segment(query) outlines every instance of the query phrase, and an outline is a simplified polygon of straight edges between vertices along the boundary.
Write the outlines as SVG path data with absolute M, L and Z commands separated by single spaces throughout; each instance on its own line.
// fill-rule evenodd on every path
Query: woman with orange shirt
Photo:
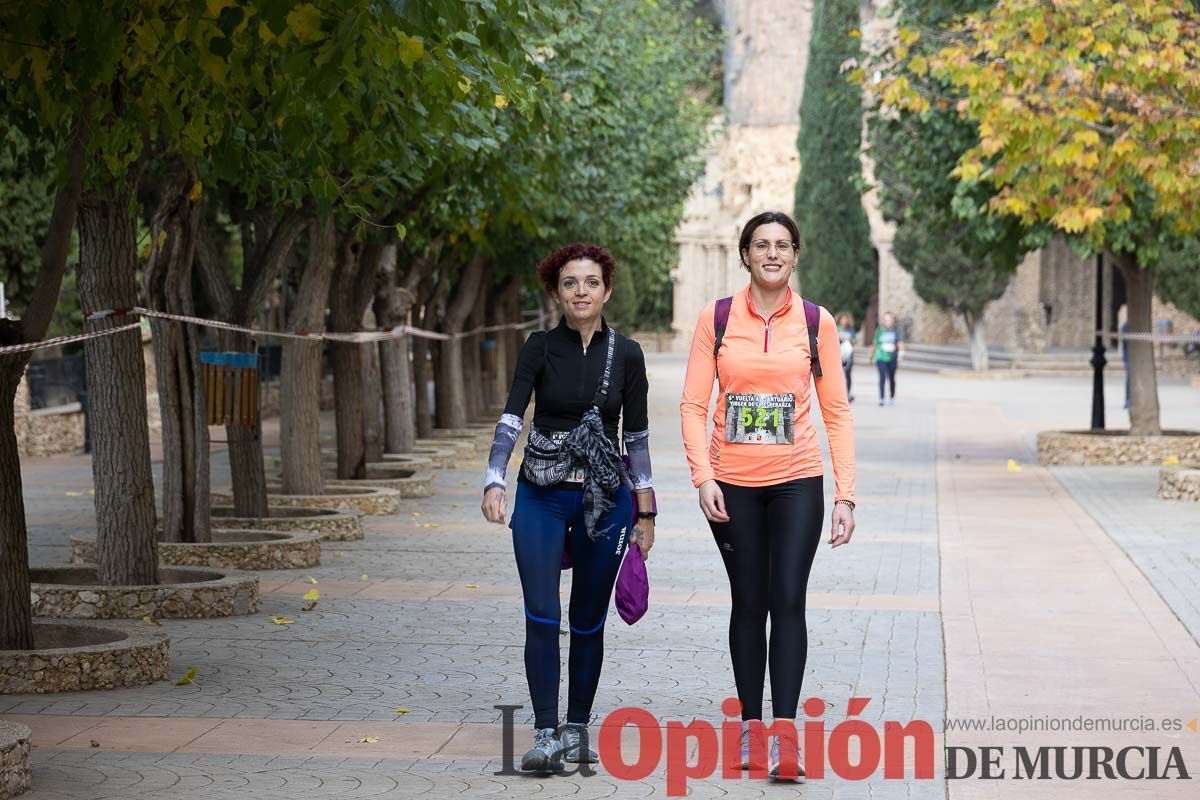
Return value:
M 855 443 L 835 322 L 828 311 L 802 299 L 788 286 L 801 245 L 796 224 L 786 213 L 766 212 L 751 219 L 742 230 L 738 250 L 751 278 L 749 286 L 732 297 L 716 301 L 703 311 L 693 337 L 681 404 L 683 438 L 694 485 L 724 562 L 732 594 L 729 640 L 736 685 L 742 708 L 742 769 L 750 769 L 766 750 L 762 726 L 748 724 L 762 718 L 764 676 L 769 662 L 774 722 L 795 721 L 807 655 L 805 600 L 809 572 L 819 544 L 824 513 L 823 468 L 819 444 L 810 416 L 813 383 L 829 441 L 836 486 L 829 541 L 833 548 L 849 542 L 854 530 Z M 783 771 L 778 746 L 786 725 L 774 729 L 768 767 L 771 778 L 803 778 L 797 739 L 787 736 Z M 707 415 L 714 379 L 719 383 L 712 438 L 707 440 Z M 768 615 L 771 620 L 769 650 L 766 631 Z M 787 769 L 793 755 L 799 770 Z

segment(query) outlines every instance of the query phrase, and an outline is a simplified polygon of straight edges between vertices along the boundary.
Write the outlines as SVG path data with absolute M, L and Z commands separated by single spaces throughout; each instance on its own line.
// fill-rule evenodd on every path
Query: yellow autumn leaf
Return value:
M 1175 466 L 1180 464 L 1180 457 L 1173 455 L 1171 455 L 1164 458 L 1162 464 L 1164 466 Z
M 469 584 L 465 584 L 466 588 L 475 589 L 479 588 L 477 584 L 473 583 L 467 583 Z
M 423 42 L 420 38 L 397 32 L 398 46 L 398 54 L 401 61 L 406 67 L 411 69 L 415 63 L 423 57 L 424 53 L 424 46 Z
M 468 77 L 464 76 L 457 82 L 457 88 L 465 95 L 470 93 L 473 83 Z
M 308 575 L 305 579 L 313 585 L 317 585 L 318 584 L 318 580 L 313 577 L 314 576 Z
M 151 625 L 161 627 L 161 623 L 155 617 L 151 615 L 146 615 L 141 619 L 145 622 Z
M 83 496 L 83 493 L 81 492 L 65 491 L 65 495 L 69 497 L 78 497 Z
M 861 38 L 861 31 L 855 27 L 848 32 L 848 36 L 852 38 Z
M 368 575 L 363 573 L 360 577 L 360 581 L 367 581 L 368 579 Z
M 1020 472 L 1022 468 L 1015 460 L 1010 458 L 1007 462 L 1007 471 L 1011 473 Z
M 379 737 L 371 736 L 365 736 L 357 740 L 357 743 L 366 744 L 374 744 L 380 741 Z
M 295 620 L 293 620 L 284 616 L 274 615 L 269 618 L 274 624 L 279 625 L 286 625 L 295 624 Z
M 300 42 L 305 42 L 315 37 L 320 31 L 321 13 L 316 7 L 306 2 L 292 10 L 286 17 L 287 23 L 289 28 Z
M 422 528 L 429 529 L 433 528 L 437 528 L 440 526 L 436 523 L 422 523 L 416 526 Z
M 188 200 L 192 202 L 196 202 L 200 200 L 202 196 L 202 185 L 201 181 L 196 181 L 188 194 Z
M 194 683 L 194 680 L 197 675 L 198 671 L 197 667 L 193 666 L 186 671 L 184 675 L 175 682 L 175 686 L 182 686 Z
M 88 496 L 95 496 L 95 489 L 93 488 L 89 488 L 86 492 Z
M 404 707 L 398 707 L 394 709 L 395 713 L 400 714 L 406 714 L 411 712 L 411 709 Z
M 314 588 L 303 595 L 302 599 L 308 601 L 314 601 L 320 599 L 320 593 L 318 589 Z
M 493 105 L 498 109 L 505 109 L 509 104 L 508 98 L 505 95 L 499 94 L 494 95 Z

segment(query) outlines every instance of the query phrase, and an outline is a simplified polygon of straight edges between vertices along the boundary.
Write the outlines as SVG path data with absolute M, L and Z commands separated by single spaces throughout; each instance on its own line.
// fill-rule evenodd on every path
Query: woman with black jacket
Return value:
M 562 769 L 562 762 L 595 763 L 597 754 L 589 748 L 588 724 L 602 666 L 604 627 L 610 598 L 623 556 L 631 541 L 646 555 L 654 544 L 654 503 L 651 478 L 645 361 L 640 345 L 610 329 L 601 312 L 611 295 L 614 260 L 607 250 L 595 245 L 575 243 L 550 253 L 537 267 L 543 284 L 564 311 L 557 327 L 532 334 L 522 348 L 505 410 L 497 425 L 489 459 L 482 509 L 487 521 L 504 524 L 507 505 L 506 467 L 519 436 L 530 397 L 536 391 L 535 413 L 517 486 L 511 526 L 526 615 L 525 665 L 535 716 L 534 746 L 523 756 L 521 770 L 544 772 Z M 570 645 L 567 719 L 559 737 L 559 581 L 564 549 L 569 553 L 574 571 L 569 609 Z M 628 471 L 620 458 L 616 435 L 623 414 L 623 440 L 629 459 Z M 635 501 L 639 511 L 631 529 Z

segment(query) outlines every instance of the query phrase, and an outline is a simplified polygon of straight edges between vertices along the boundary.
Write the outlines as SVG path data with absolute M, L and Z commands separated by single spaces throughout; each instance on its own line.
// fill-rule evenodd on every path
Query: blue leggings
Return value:
M 885 382 L 890 392 L 890 397 L 894 399 L 895 393 L 895 379 L 897 367 L 897 361 L 893 359 L 892 361 L 877 360 L 876 362 L 879 374 L 879 395 L 880 401 L 883 401 L 885 396 Z
M 523 591 L 526 620 L 525 667 L 537 728 L 558 727 L 558 694 L 560 678 L 559 627 L 561 616 L 559 596 L 560 571 L 564 545 L 570 549 L 574 569 L 569 609 L 570 643 L 567 723 L 588 723 L 602 668 L 604 626 L 616 577 L 628 543 L 632 511 L 632 492 L 622 486 L 614 496 L 615 505 L 596 525 L 604 534 L 594 541 L 588 537 L 583 518 L 582 489 L 539 486 L 519 481 L 512 521 L 514 551 Z

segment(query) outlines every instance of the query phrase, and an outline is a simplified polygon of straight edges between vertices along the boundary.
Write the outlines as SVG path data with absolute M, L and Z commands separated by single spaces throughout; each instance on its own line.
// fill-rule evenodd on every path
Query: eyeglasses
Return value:
M 773 246 L 780 254 L 794 252 L 796 246 L 793 242 L 786 240 L 782 240 L 772 243 L 765 240 L 756 240 L 751 243 L 750 249 L 755 255 L 762 256 L 767 255 Z

